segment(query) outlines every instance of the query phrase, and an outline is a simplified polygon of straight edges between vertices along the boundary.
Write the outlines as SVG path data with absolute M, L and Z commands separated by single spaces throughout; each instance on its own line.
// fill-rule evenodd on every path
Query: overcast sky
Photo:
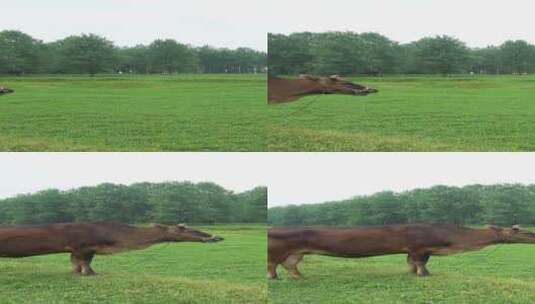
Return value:
M 230 190 L 241 192 L 260 185 L 269 187 L 269 206 L 310 203 L 346 199 L 356 195 L 372 194 L 384 190 L 402 191 L 441 184 L 452 185 L 507 183 L 535 183 L 535 154 L 531 153 L 0 153 L 0 198 L 52 188 L 69 189 L 76 187 L 96 185 L 105 182 L 128 184 L 137 182 L 188 181 L 198 182 L 209 181 L 217 183 Z
M 188 181 L 199 182 L 207 181 L 216 183 L 230 190 L 238 192 L 249 190 L 257 186 L 266 186 L 263 172 L 258 172 L 254 165 L 259 162 L 254 153 L 0 153 L 0 198 L 52 188 L 56 188 L 64 190 L 82 186 L 89 186 L 107 182 L 127 184 L 138 182 Z
M 100 0 L 82 1 L 60 0 L 0 0 L 1 15 L 0 28 L 21 30 L 46 41 L 52 41 L 72 34 L 93 33 L 102 35 L 122 46 L 149 43 L 157 38 L 171 38 L 198 46 L 208 44 L 220 47 L 231 47 L 245 46 L 266 51 L 266 32 L 289 33 L 297 31 L 310 31 L 349 30 L 359 32 L 371 31 L 380 33 L 400 42 L 409 42 L 429 35 L 446 34 L 455 36 L 473 46 L 485 46 L 489 44 L 499 44 L 508 39 L 525 39 L 535 44 L 535 18 L 531 15 L 535 9 L 533 1 L 523 0 L 447 0 L 373 0 L 340 0 L 336 1 L 314 0 L 235 0 L 227 1 L 205 0 L 186 1 L 166 0 Z
M 268 207 L 294 204 L 313 203 L 345 199 L 356 195 L 371 194 L 385 190 L 401 191 L 433 186 L 438 184 L 460 186 L 469 184 L 520 183 L 535 183 L 535 154 L 517 153 L 322 153 L 310 153 L 306 154 L 286 154 L 278 159 L 271 159 L 273 170 L 269 182 L 269 196 Z

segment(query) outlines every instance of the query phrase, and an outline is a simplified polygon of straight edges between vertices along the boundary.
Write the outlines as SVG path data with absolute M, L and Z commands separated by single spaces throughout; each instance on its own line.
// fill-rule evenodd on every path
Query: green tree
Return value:
M 415 43 L 416 49 L 416 55 L 419 64 L 425 73 L 440 74 L 445 75 L 459 72 L 466 71 L 466 64 L 469 60 L 469 51 L 465 44 L 457 39 L 447 36 L 437 36 L 432 38 L 423 38 Z
M 35 39 L 30 36 L 19 31 L 13 31 L 8 30 L 0 32 L 0 74 L 22 74 L 39 72 L 43 63 L 42 59 L 43 45 L 41 41 Z
M 65 71 L 73 73 L 86 73 L 92 76 L 101 72 L 113 72 L 115 56 L 115 48 L 112 42 L 102 37 L 93 34 L 85 35 L 86 34 L 79 36 L 70 36 L 59 42 L 60 46 L 60 58 L 62 69 Z
M 194 50 L 186 45 L 178 43 L 174 40 L 168 39 L 166 40 L 155 40 L 149 47 L 149 60 L 151 68 L 151 72 L 156 73 L 161 73 L 165 72 L 170 74 L 175 73 L 179 73 L 196 72 L 198 69 L 198 59 Z
M 141 45 L 136 45 L 138 46 L 127 48 L 120 48 L 117 52 L 117 70 L 126 73 L 138 73 L 147 74 L 150 72 L 149 51 L 148 47 Z
M 501 52 L 501 59 L 503 63 L 507 70 L 505 71 L 508 73 L 526 73 L 530 72 L 535 71 L 535 46 L 528 44 L 526 41 L 519 40 L 515 41 L 508 41 L 503 44 L 500 48 Z
M 527 211 L 534 211 L 530 206 L 535 202 L 529 192 L 521 185 L 496 185 L 487 192 L 483 199 L 483 203 L 486 207 L 484 219 L 488 224 L 509 225 L 520 223 L 532 222 L 532 215 Z
M 306 33 L 296 33 L 288 36 L 279 34 L 268 34 L 268 63 L 269 67 L 268 72 L 271 75 L 288 75 L 306 73 L 310 70 L 309 64 L 311 64 L 313 59 L 313 54 L 311 53 L 312 43 L 315 39 L 313 34 L 304 32 Z

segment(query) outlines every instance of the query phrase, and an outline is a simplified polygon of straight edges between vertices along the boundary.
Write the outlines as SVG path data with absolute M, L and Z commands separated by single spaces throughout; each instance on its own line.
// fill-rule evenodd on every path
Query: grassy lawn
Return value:
M 0 97 L 0 151 L 535 151 L 535 76 L 509 76 L 401 77 L 353 78 L 356 82 L 374 86 L 380 90 L 379 94 L 363 97 L 337 95 L 309 96 L 299 102 L 267 107 L 266 102 L 266 77 L 262 75 L 181 75 L 155 76 L 107 76 L 93 77 L 54 76 L 11 78 L 0 78 L 0 84 L 16 89 L 16 93 Z
M 535 246 L 527 245 L 501 245 L 478 251 L 444 257 L 431 257 L 427 267 L 432 274 L 430 277 L 418 278 L 408 273 L 406 265 L 406 256 L 399 255 L 357 259 L 347 259 L 316 256 L 306 256 L 300 267 L 305 279 L 299 281 L 291 281 L 284 269 L 280 267 L 281 280 L 269 282 L 269 293 L 270 303 L 437 303 L 483 303 L 532 303 L 535 295 Z
M 140 251 L 136 251 L 110 256 L 96 256 L 92 266 L 99 275 L 92 277 L 81 277 L 70 273 L 68 254 L 62 254 L 19 259 L 0 259 L 0 303 L 30 303 L 34 304 L 67 303 L 221 303 L 267 303 L 267 290 L 265 278 L 266 244 L 266 228 L 262 225 L 236 225 L 199 227 L 224 237 L 224 242 L 213 244 L 187 243 L 163 244 Z
M 381 92 L 366 97 L 335 95 L 311 96 L 304 98 L 299 102 L 269 107 L 268 149 L 272 151 L 535 151 L 535 76 L 468 76 L 440 77 L 436 76 L 400 77 L 352 78 L 355 82 L 375 87 Z
M 266 149 L 265 131 L 266 105 L 266 77 L 262 75 L 182 75 L 156 76 L 102 76 L 98 77 L 44 76 L 13 78 L 0 78 L 0 84 L 15 89 L 15 94 L 0 96 L 0 151 L 262 151 Z

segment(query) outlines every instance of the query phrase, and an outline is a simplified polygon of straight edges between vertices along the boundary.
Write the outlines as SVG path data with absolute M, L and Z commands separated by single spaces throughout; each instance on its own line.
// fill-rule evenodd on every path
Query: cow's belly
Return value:
M 404 253 L 407 251 L 403 248 L 340 248 L 332 249 L 334 248 L 324 249 L 320 249 L 316 248 L 314 249 L 303 249 L 301 252 L 305 254 L 317 254 L 321 255 L 337 257 L 354 258 L 359 258 L 376 256 L 396 254 Z

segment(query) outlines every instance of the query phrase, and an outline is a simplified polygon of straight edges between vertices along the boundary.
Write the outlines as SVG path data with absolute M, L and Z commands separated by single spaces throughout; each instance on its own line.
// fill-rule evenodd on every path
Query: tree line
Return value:
M 535 185 L 509 184 L 481 185 L 476 184 L 462 187 L 445 186 L 441 185 L 425 189 L 418 189 L 397 193 L 390 191 L 380 192 L 372 195 L 358 196 L 346 200 L 297 206 L 273 207 L 268 210 L 268 223 L 275 226 L 310 225 L 345 226 L 398 224 L 413 223 L 447 223 L 467 225 L 480 225 L 485 224 L 508 225 L 514 224 L 535 225 Z
M 110 221 L 129 223 L 147 223 L 152 222 L 166 224 L 186 223 L 193 224 L 236 223 L 265 223 L 267 210 L 267 188 L 259 187 L 240 193 L 235 193 L 213 183 L 166 182 L 164 183 L 138 183 L 130 185 L 122 185 L 106 183 L 90 187 L 83 187 L 65 191 L 51 189 L 30 194 L 26 194 L 0 200 L 0 225 L 57 223 L 62 222 L 77 222 Z
M 535 72 L 535 46 L 523 40 L 507 41 L 498 46 L 490 46 L 483 48 L 470 48 L 463 42 L 453 37 L 445 36 L 426 37 L 414 42 L 402 44 L 376 33 L 334 32 L 317 33 L 303 32 L 286 35 L 280 34 L 268 34 L 268 63 L 270 75 L 324 74 L 356 75 L 405 74 L 439 74 L 443 75 L 461 73 L 488 74 L 523 74 Z
M 94 34 L 73 35 L 57 41 L 46 43 L 20 31 L 5 30 L 0 32 L 0 74 L 13 74 L 17 75 L 32 74 L 87 74 L 94 75 L 98 73 L 127 73 L 146 74 L 163 73 L 167 74 L 182 73 L 256 73 L 265 72 L 267 54 L 248 48 L 227 49 L 208 46 L 196 47 L 178 42 L 172 39 L 158 39 L 148 45 L 139 44 L 133 47 L 119 47 L 105 38 Z

